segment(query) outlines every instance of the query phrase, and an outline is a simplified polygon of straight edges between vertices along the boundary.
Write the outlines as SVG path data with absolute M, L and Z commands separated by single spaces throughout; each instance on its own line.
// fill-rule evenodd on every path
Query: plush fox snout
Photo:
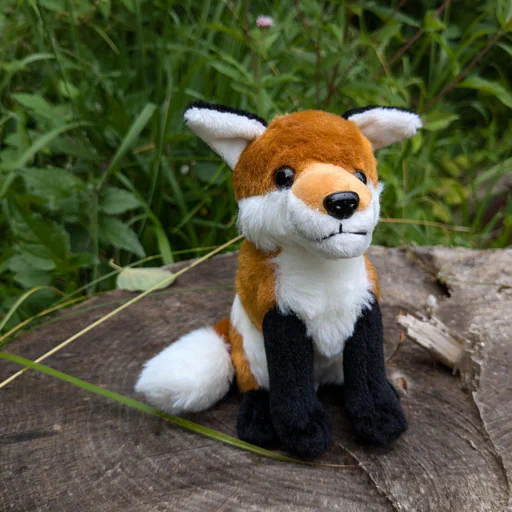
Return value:
M 348 219 L 357 211 L 365 210 L 371 202 L 371 192 L 361 179 L 367 180 L 365 175 L 361 170 L 351 173 L 340 166 L 321 163 L 315 163 L 307 166 L 297 178 L 292 188 L 292 193 L 313 210 L 318 211 L 340 220 Z M 356 173 L 362 178 L 356 177 Z

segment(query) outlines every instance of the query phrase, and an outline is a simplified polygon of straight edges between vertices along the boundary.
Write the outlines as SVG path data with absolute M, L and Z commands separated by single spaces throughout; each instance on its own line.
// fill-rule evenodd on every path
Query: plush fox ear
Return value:
M 369 106 L 370 107 L 357 108 L 347 111 L 342 117 L 357 124 L 362 132 L 371 142 L 374 150 L 379 149 L 399 141 L 413 136 L 422 125 L 420 117 L 415 113 L 401 108 L 393 107 Z
M 260 136 L 266 129 L 267 123 L 261 118 L 254 114 L 220 105 L 211 104 L 204 102 L 197 102 L 189 105 L 185 111 L 184 118 L 187 125 L 223 159 L 232 170 L 235 166 L 241 154 L 249 142 Z

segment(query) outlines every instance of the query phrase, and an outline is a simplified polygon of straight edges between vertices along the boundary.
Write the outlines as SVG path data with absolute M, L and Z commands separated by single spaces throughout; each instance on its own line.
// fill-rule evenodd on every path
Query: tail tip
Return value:
M 171 414 L 180 414 L 186 412 L 199 412 L 212 406 L 227 393 L 233 379 L 234 371 L 229 352 L 229 347 L 226 343 L 223 336 L 212 327 L 204 327 L 191 332 L 171 344 L 154 357 L 145 363 L 144 367 L 135 385 L 135 391 L 144 395 L 147 401 L 152 405 Z

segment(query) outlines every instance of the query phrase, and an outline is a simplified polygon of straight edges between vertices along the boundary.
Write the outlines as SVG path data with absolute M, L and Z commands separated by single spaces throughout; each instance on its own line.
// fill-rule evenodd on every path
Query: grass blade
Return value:
M 279 461 L 293 463 L 329 467 L 342 467 L 355 468 L 358 466 L 350 466 L 331 464 L 314 463 L 296 459 L 250 444 L 239 439 L 193 422 L 180 417 L 170 415 L 148 405 L 120 394 L 98 386 L 78 378 L 44 365 L 39 364 L 25 358 L 4 352 L 0 352 L 0 358 L 15 363 L 22 365 L 26 368 L 30 368 L 81 388 L 85 390 L 107 398 L 147 414 L 161 418 L 175 425 L 229 445 L 264 457 Z
M 105 397 L 132 408 L 151 415 L 159 417 L 173 424 L 200 434 L 205 436 L 242 449 L 277 460 L 297 463 L 301 463 L 301 461 L 261 448 L 228 435 L 200 425 L 185 419 L 167 414 L 141 402 L 98 386 L 54 369 L 34 362 L 16 355 L 0 352 L 0 358 L 12 362 L 22 365 L 26 368 L 30 368 L 46 374 L 98 395 Z
M 87 296 L 81 296 L 76 298 L 65 301 L 42 311 L 35 315 L 31 317 L 24 320 L 0 337 L 0 348 L 7 344 L 7 339 L 12 335 L 34 320 L 41 317 L 45 316 L 53 312 L 58 310 L 72 305 L 84 300 L 88 298 Z
M 15 339 L 23 334 L 27 334 L 35 330 L 60 321 L 65 319 L 74 317 L 99 308 L 127 302 L 130 299 L 119 299 L 95 304 L 92 306 L 85 307 L 72 311 L 68 312 L 31 327 L 22 333 L 17 332 L 20 328 L 38 318 L 45 316 L 55 311 L 84 300 L 90 297 L 86 296 L 81 297 L 68 301 L 46 310 L 32 317 L 21 324 L 0 338 L 0 348 L 4 347 L 7 343 L 5 340 L 6 337 L 17 333 Z M 197 288 L 193 288 L 169 291 L 155 292 L 153 297 L 172 295 L 182 293 L 191 293 L 216 289 L 217 290 L 223 290 L 227 289 L 234 290 L 236 286 L 233 285 L 229 286 L 207 287 Z M 96 292 L 95 296 L 101 296 L 108 292 Z
M 379 221 L 383 223 L 400 224 L 406 224 L 427 226 L 436 227 L 442 229 L 451 231 L 464 232 L 472 232 L 470 227 L 451 225 L 439 222 L 433 221 L 418 220 L 414 219 L 402 218 L 391 218 L 381 217 Z
M 0 323 L 0 333 L 4 327 L 7 323 L 11 317 L 26 299 L 27 299 L 33 294 L 43 289 L 48 289 L 53 291 L 58 294 L 65 296 L 65 294 L 56 288 L 48 286 L 39 286 L 29 290 L 22 295 L 13 305 Z
M 174 263 L 174 259 L 172 250 L 170 245 L 169 240 L 164 231 L 162 227 L 158 225 L 154 227 L 154 232 L 157 239 L 157 243 L 158 247 L 163 263 L 167 265 Z
M 148 103 L 131 126 L 114 156 L 110 164 L 99 181 L 97 188 L 99 190 L 110 175 L 127 152 L 134 144 L 136 140 L 152 116 L 156 108 L 156 104 Z

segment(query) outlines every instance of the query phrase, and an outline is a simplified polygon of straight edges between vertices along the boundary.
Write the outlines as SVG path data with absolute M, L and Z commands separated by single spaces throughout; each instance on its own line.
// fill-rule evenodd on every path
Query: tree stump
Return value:
M 390 452 L 355 444 L 343 409 L 341 389 L 322 390 L 321 397 L 333 421 L 334 444 L 320 462 L 343 465 L 337 468 L 298 465 L 269 460 L 206 438 L 31 370 L 0 391 L 0 509 L 20 511 L 41 510 L 78 511 L 291 511 L 295 510 L 356 512 L 375 510 L 438 511 L 483 511 L 512 510 L 510 483 L 512 475 L 512 251 L 475 251 L 437 247 L 405 250 L 373 247 L 369 253 L 380 275 L 389 376 L 406 390 L 402 399 L 410 427 Z M 125 395 L 134 396 L 133 386 L 143 363 L 177 337 L 195 328 L 211 324 L 228 315 L 233 297 L 236 254 L 215 257 L 184 274 L 169 288 L 140 301 L 83 336 L 44 362 L 50 366 Z M 54 322 L 11 343 L 9 351 L 34 359 L 119 305 L 134 294 L 116 290 L 60 314 Z M 396 317 L 401 313 L 421 318 L 434 315 L 458 339 L 464 340 L 469 363 L 461 369 L 462 379 L 437 361 L 426 350 L 404 336 Z M 235 390 L 208 412 L 190 415 L 189 419 L 234 436 L 240 399 Z M 0 374 L 2 381 L 20 368 L 2 360 Z

